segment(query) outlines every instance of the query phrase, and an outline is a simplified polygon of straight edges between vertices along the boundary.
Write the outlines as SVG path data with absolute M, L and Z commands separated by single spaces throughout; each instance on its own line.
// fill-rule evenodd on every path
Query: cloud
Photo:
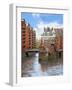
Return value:
M 44 27 L 48 28 L 47 27 L 53 28 L 51 27 L 56 28 L 63 28 L 63 25 L 58 23 L 57 21 L 49 22 L 44 22 L 40 16 L 40 14 L 38 13 L 32 13 L 33 18 L 35 18 L 37 22 L 38 19 L 38 21 L 35 28 L 33 29 L 36 31 L 36 35 L 37 39 L 40 39 L 41 37 L 41 33 L 42 35 L 44 31 Z
M 32 16 L 36 18 L 36 17 L 40 18 L 40 14 L 38 13 L 32 13 Z
M 53 28 L 51 27 L 56 28 L 63 28 L 63 25 L 56 22 L 45 23 L 42 21 L 38 23 L 37 27 L 40 28 L 48 27 Z
M 63 25 L 56 22 L 53 22 L 49 23 L 45 26 L 51 27 L 52 29 L 52 27 L 55 28 L 63 28 Z

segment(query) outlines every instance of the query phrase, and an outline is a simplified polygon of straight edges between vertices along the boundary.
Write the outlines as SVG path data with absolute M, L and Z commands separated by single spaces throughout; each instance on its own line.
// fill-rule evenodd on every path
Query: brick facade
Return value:
M 25 20 L 22 20 L 21 23 L 21 28 L 22 32 L 21 30 L 22 34 L 21 32 L 22 36 L 21 40 L 22 38 L 22 50 L 27 49 L 31 49 L 36 47 L 36 33 L 30 25 L 31 24 L 27 24 Z

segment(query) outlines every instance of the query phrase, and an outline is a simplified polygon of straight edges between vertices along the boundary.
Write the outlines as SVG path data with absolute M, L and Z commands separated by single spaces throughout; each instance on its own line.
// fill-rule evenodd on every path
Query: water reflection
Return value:
M 39 62 L 39 55 L 37 52 L 34 56 L 30 57 L 24 57 L 24 58 L 22 62 L 22 77 L 26 77 L 39 76 L 49 76 L 58 75 L 62 75 L 63 73 L 63 68 L 62 59 L 58 59 L 54 61 L 55 60 L 50 61 L 46 60 L 42 61 L 40 60 Z

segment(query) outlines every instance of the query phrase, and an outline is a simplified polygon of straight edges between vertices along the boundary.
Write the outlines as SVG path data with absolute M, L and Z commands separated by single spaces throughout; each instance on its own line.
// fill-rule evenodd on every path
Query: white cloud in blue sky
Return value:
M 37 13 L 32 13 L 32 15 L 35 19 L 36 17 L 40 18 L 40 14 L 39 13 L 35 14 Z

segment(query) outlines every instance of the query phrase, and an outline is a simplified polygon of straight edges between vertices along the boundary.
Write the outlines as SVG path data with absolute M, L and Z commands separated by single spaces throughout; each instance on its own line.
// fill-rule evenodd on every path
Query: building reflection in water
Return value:
M 57 59 L 57 63 L 56 60 L 54 64 L 54 61 L 50 63 L 51 62 L 46 61 L 42 61 L 40 60 L 39 62 L 39 53 L 36 53 L 34 57 L 33 55 L 30 59 L 30 57 L 26 57 L 26 60 L 23 60 L 22 65 L 22 77 L 27 77 L 40 76 L 49 76 L 62 75 L 63 73 L 63 66 L 62 61 L 58 60 Z

